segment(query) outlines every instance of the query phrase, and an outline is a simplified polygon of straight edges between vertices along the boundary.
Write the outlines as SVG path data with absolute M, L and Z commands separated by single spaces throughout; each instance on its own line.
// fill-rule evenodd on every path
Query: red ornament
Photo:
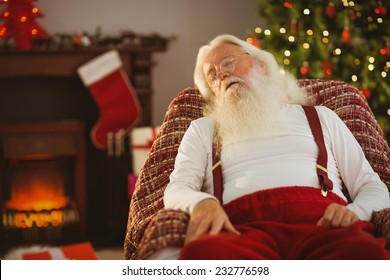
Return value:
M 300 68 L 300 72 L 303 76 L 307 76 L 310 72 L 310 69 L 309 64 L 306 60 Z
M 295 34 L 293 35 L 297 34 L 297 21 L 296 19 L 292 19 L 291 22 L 290 28 L 291 30 L 291 34 Z
M 375 14 L 382 16 L 386 15 L 387 13 L 387 8 L 384 6 L 383 6 L 382 2 L 378 2 L 378 6 L 374 9 Z
M 349 18 L 354 21 L 356 20 L 357 16 L 355 11 L 354 10 L 350 10 L 349 13 Z
M 323 61 L 322 66 L 323 76 L 326 78 L 330 78 L 333 72 L 332 70 L 332 66 L 330 61 L 326 59 L 326 60 Z
M 333 18 L 336 13 L 336 9 L 334 4 L 333 2 L 329 2 L 327 7 L 326 8 L 326 14 L 329 18 Z
M 291 9 L 293 6 L 293 5 L 292 1 L 287 0 L 283 2 L 285 3 L 283 4 L 285 8 Z
M 341 42 L 346 43 L 352 42 L 351 41 L 351 35 L 350 30 L 348 26 L 345 26 L 342 32 L 341 37 Z
M 363 86 L 360 90 L 361 93 L 367 100 L 370 99 L 371 95 L 371 93 L 369 89 L 367 87 Z
M 247 42 L 258 48 L 262 47 L 261 46 L 261 42 L 257 37 L 253 36 L 249 37 L 249 39 L 248 37 Z
M 15 40 L 16 48 L 21 50 L 32 49 L 32 43 L 34 38 L 43 37 L 47 36 L 47 32 L 40 26 L 34 22 L 34 18 L 43 17 L 38 8 L 31 4 L 35 0 L 2 0 L 1 3 L 7 5 L 7 6 L 4 10 L 0 16 L 0 20 L 5 20 L 4 24 L 0 26 L 0 37 L 7 38 L 12 38 Z
M 379 51 L 381 55 L 385 56 L 390 57 L 390 42 L 387 42 L 385 47 L 380 49 L 380 51 Z

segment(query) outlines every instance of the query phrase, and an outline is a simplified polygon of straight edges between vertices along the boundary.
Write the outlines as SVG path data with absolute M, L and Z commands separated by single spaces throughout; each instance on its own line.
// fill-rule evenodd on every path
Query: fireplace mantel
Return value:
M 89 49 L 53 50 L 31 50 L 27 51 L 9 50 L 4 50 L 0 51 L 0 78 L 32 77 L 35 76 L 58 77 L 78 77 L 77 72 L 77 68 L 84 63 L 104 52 L 109 50 L 109 48 L 93 48 Z M 165 51 L 166 47 L 137 47 L 119 50 L 123 66 L 135 88 L 143 110 L 143 115 L 142 122 L 138 125 L 151 125 L 152 117 L 152 70 L 154 63 L 152 59 L 152 54 L 156 52 Z
M 77 76 L 77 67 L 98 55 L 108 50 L 107 48 L 95 48 L 93 49 L 52 50 L 32 50 L 28 51 L 8 50 L 4 50 L 0 51 L 0 59 L 1 63 L 0 72 L 0 77 L 37 76 L 59 76 L 68 77 Z M 132 48 L 119 50 L 125 69 L 130 76 L 132 73 L 132 62 L 134 58 L 143 54 L 151 54 L 160 51 L 164 51 L 165 47 L 139 47 L 137 48 Z

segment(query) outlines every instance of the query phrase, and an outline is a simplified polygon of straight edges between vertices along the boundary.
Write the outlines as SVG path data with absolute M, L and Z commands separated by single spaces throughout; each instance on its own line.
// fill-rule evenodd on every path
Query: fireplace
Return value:
M 3 244 L 10 246 L 33 244 L 62 244 L 79 240 L 86 234 L 86 200 L 84 122 L 74 120 L 45 123 L 29 123 L 6 125 L 0 125 L 0 183 L 2 207 L 1 212 L 1 231 L 3 235 Z
M 99 117 L 98 107 L 88 89 L 83 85 L 76 72 L 77 67 L 105 51 L 104 49 L 63 50 L 0 51 L 0 138 L 4 139 L 5 131 L 14 133 L 18 129 L 19 137 L 7 136 L 6 141 L 12 148 L 5 153 L 0 155 L 0 203 L 5 212 L 0 225 L 6 222 L 7 227 L 1 229 L 0 249 L 10 238 L 30 242 L 34 240 L 50 242 L 74 242 L 77 238 L 92 242 L 95 247 L 114 246 L 122 246 L 125 234 L 129 202 L 127 186 L 127 173 L 131 171 L 131 155 L 128 150 L 123 158 L 115 158 L 107 156 L 107 151 L 97 149 L 90 141 L 89 133 Z M 165 48 L 140 47 L 120 51 L 124 66 L 135 88 L 143 110 L 142 120 L 138 126 L 151 125 L 152 115 L 152 68 L 155 64 L 152 60 L 152 54 Z M 17 209 L 11 197 L 20 188 L 15 186 L 11 194 L 11 184 L 26 185 L 24 181 L 18 177 L 31 177 L 36 185 L 56 185 L 48 194 L 47 186 L 43 192 L 48 196 L 60 198 L 61 204 L 35 209 L 31 206 L 26 210 Z M 33 147 L 34 141 L 43 143 L 48 150 L 41 150 L 39 156 L 33 151 L 17 151 L 17 147 Z M 51 133 L 41 132 L 39 137 L 31 131 L 39 127 L 53 129 Z M 82 149 L 81 141 L 85 144 L 84 159 L 77 157 L 75 150 Z M 37 227 L 37 221 L 46 220 L 48 227 Z M 15 227 L 16 220 L 25 228 Z M 1 140 L 0 149 L 3 153 L 4 140 Z M 61 124 L 69 127 L 60 132 Z M 35 190 L 34 184 L 29 184 L 29 190 Z M 75 138 L 80 139 L 76 144 L 70 140 Z M 44 179 L 35 179 L 40 173 Z M 62 219 L 62 225 L 58 224 L 58 219 Z

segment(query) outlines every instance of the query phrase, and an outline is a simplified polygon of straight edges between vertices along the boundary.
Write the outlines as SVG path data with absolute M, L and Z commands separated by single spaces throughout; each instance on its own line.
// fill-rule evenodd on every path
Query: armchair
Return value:
M 149 155 L 140 173 L 130 205 L 127 228 L 124 245 L 125 259 L 144 259 L 161 249 L 168 246 L 179 247 L 183 245 L 189 216 L 184 212 L 170 209 L 164 209 L 163 200 L 164 191 L 169 181 L 169 175 L 173 171 L 175 159 L 180 142 L 191 121 L 202 116 L 203 99 L 195 88 L 187 88 L 178 94 L 169 106 L 159 133 L 152 147 Z M 314 79 L 300 79 L 299 84 L 304 87 L 310 95 L 314 96 L 316 105 L 323 105 L 333 110 L 344 121 L 360 144 L 368 160 L 373 168 L 379 175 L 390 191 L 390 149 L 383 132 L 376 121 L 372 112 L 366 100 L 356 87 L 344 82 L 338 81 Z M 378 233 L 386 238 L 388 248 L 390 248 L 390 208 L 374 213 L 372 220 Z

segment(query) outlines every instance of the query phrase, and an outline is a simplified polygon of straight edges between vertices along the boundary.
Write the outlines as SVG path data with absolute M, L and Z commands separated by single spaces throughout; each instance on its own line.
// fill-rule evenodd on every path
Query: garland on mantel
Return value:
M 90 34 L 86 32 L 82 32 L 71 34 L 61 33 L 57 33 L 40 38 L 34 38 L 33 41 L 32 49 L 41 50 L 61 50 L 84 49 L 110 47 L 114 47 L 119 49 L 123 49 L 137 47 L 160 47 L 164 48 L 167 47 L 168 42 L 174 40 L 176 36 L 165 37 L 157 33 L 145 34 L 138 34 L 130 30 L 122 31 L 118 36 L 113 36 L 103 35 L 99 26 L 94 34 Z M 0 38 L 0 50 L 10 50 L 17 49 L 13 38 Z

